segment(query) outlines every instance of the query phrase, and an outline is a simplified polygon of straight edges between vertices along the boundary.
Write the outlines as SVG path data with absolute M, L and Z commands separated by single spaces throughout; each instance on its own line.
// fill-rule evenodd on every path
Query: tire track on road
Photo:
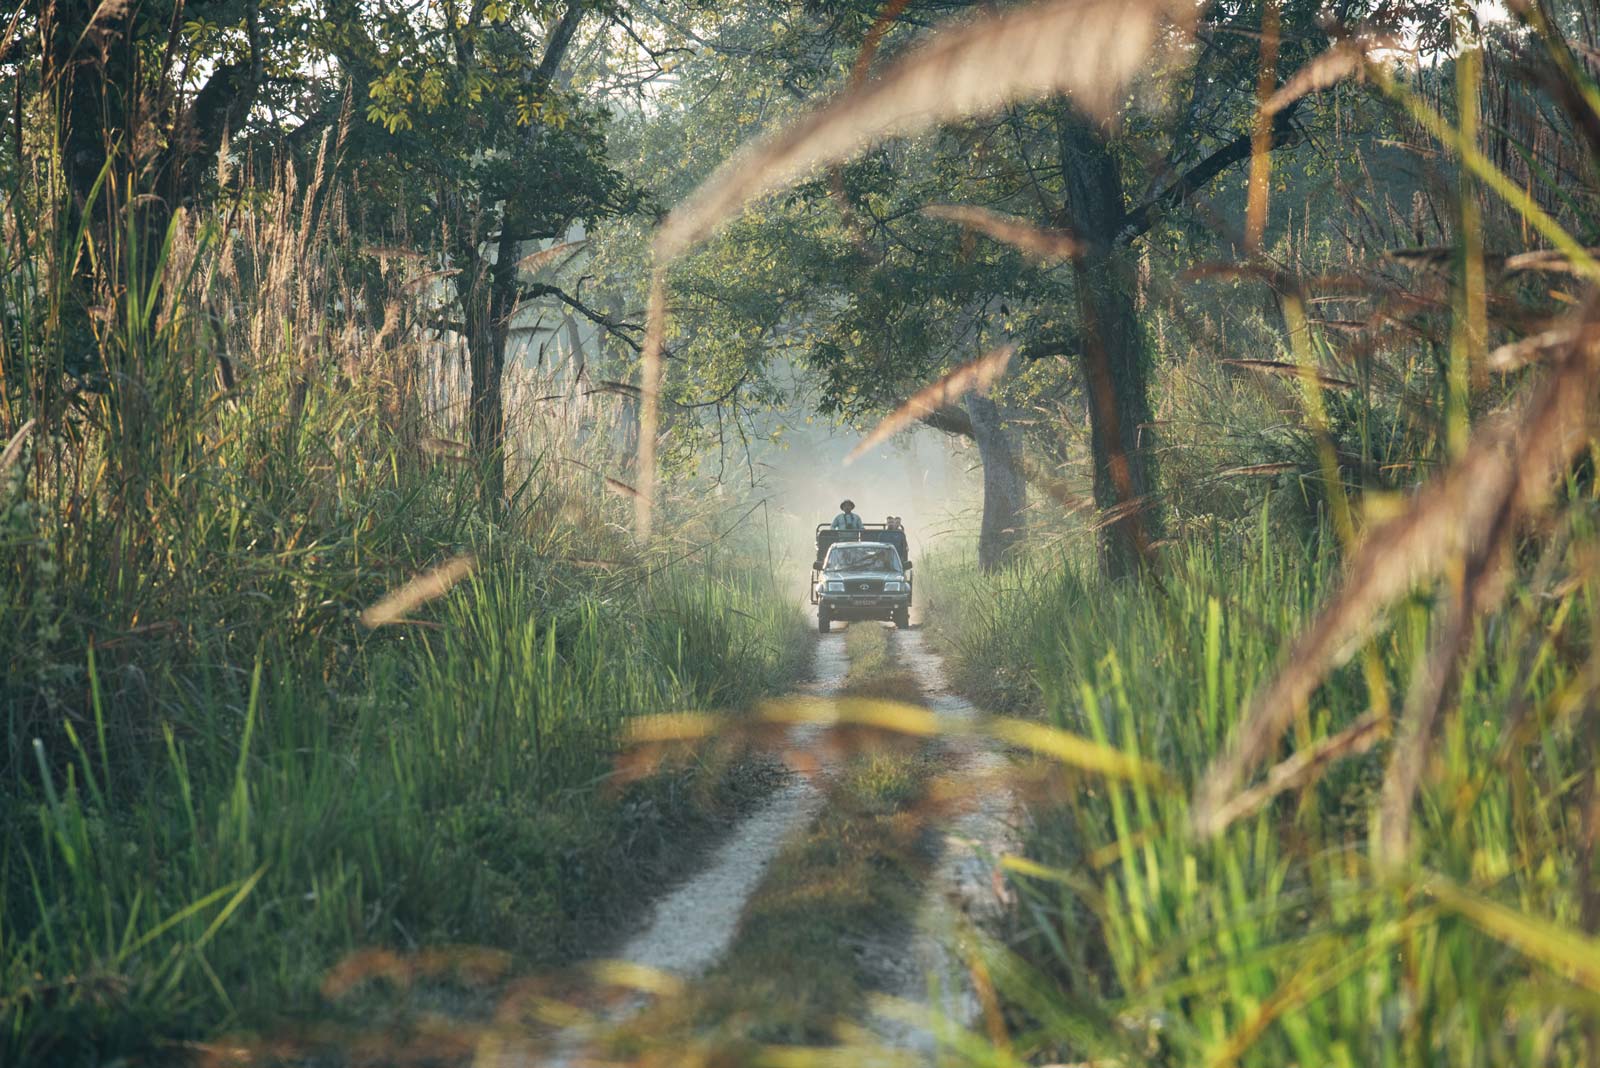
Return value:
M 808 776 L 796 775 L 753 813 L 743 819 L 714 853 L 711 862 L 656 904 L 651 921 L 620 950 L 615 959 L 689 979 L 702 973 L 724 955 L 734 938 L 743 909 L 788 836 L 815 816 L 824 798 L 819 785 Z M 820 697 L 833 697 L 843 685 L 849 664 L 842 634 L 817 638 L 813 660 L 812 680 L 798 691 Z M 815 724 L 801 724 L 788 729 L 786 747 L 801 750 L 811 748 L 825 727 Z
M 733 944 L 746 906 L 788 838 L 815 818 L 825 798 L 824 786 L 811 776 L 795 774 L 785 786 L 740 820 L 702 868 L 658 900 L 650 909 L 648 921 L 607 960 L 650 969 L 683 980 L 694 980 L 718 962 Z M 496 1068 L 565 1068 L 586 1063 L 585 1049 L 593 1040 L 592 1027 L 565 1033 L 540 1052 L 519 1049 L 485 1061 Z M 824 698 L 837 697 L 848 675 L 849 661 L 843 633 L 816 637 L 810 681 L 796 688 L 798 694 Z M 792 726 L 785 734 L 786 749 L 805 751 L 813 748 L 827 726 L 809 723 Z M 600 1029 L 616 1026 L 645 1006 L 650 999 L 638 994 L 606 1013 Z
M 1014 793 L 1001 785 L 1009 763 L 991 740 L 967 730 L 982 716 L 977 708 L 950 688 L 940 656 L 928 646 L 920 629 L 894 632 L 890 647 L 898 663 L 916 678 L 926 706 L 953 729 L 943 742 L 950 776 L 966 786 L 973 803 L 943 828 L 941 850 L 913 926 L 913 937 L 890 950 L 883 959 L 883 990 L 891 997 L 917 1006 L 953 1026 L 968 1027 L 977 1022 L 983 1007 L 954 943 L 960 929 L 967 926 L 993 930 L 1008 909 L 997 859 L 1017 849 L 1019 806 Z M 938 1054 L 938 1036 L 929 1024 L 876 1012 L 868 1026 L 885 1046 L 931 1060 Z

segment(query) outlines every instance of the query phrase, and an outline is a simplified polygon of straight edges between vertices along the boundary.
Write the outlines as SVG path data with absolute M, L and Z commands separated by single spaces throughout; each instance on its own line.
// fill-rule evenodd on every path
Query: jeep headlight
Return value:
M 844 591 L 845 585 L 843 581 L 831 580 L 824 583 L 824 591 L 827 592 L 839 593 Z
M 906 589 L 906 583 L 896 580 L 885 581 L 884 588 L 885 592 L 904 592 Z

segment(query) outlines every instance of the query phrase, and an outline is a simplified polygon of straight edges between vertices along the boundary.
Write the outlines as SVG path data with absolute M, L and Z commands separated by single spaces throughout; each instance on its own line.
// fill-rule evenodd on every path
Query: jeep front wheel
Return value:
M 824 634 L 830 633 L 831 627 L 831 618 L 829 613 L 825 607 L 820 607 L 818 611 L 818 629 L 819 633 Z
M 909 610 L 906 606 L 895 610 L 893 616 L 893 622 L 898 629 L 909 629 L 910 625 L 909 618 Z

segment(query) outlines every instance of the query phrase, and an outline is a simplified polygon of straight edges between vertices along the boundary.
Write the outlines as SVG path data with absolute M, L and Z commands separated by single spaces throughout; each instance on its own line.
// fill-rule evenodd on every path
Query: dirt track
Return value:
M 814 779 L 795 775 L 762 806 L 742 820 L 710 858 L 705 867 L 655 904 L 649 923 L 618 953 L 618 959 L 689 978 L 699 974 L 721 957 L 735 937 L 740 912 L 784 842 L 785 837 L 814 816 L 823 796 Z M 822 697 L 834 696 L 844 681 L 848 665 L 842 634 L 816 638 L 811 680 L 802 691 Z M 801 751 L 808 749 L 821 728 L 802 724 L 790 729 L 787 745 Z
M 971 920 L 982 926 L 992 921 L 1003 907 L 992 862 L 1011 848 L 1014 803 L 1008 792 L 987 789 L 1003 759 L 984 743 L 958 730 L 979 715 L 970 703 L 950 691 L 939 659 L 916 630 L 889 634 L 888 653 L 897 666 L 913 675 L 922 694 L 911 695 L 958 728 L 938 745 L 942 777 L 984 784 L 972 791 L 973 801 L 934 830 L 939 852 L 914 922 L 898 932 L 885 932 L 859 948 L 880 992 L 965 1026 L 975 1021 L 980 1007 L 951 943 L 953 932 Z M 785 744 L 791 750 L 816 752 L 821 775 L 795 776 L 735 826 L 695 874 L 654 902 L 614 959 L 656 970 L 690 983 L 724 958 L 739 936 L 741 915 L 787 840 L 811 823 L 824 803 L 830 769 L 819 745 L 822 726 L 803 725 L 790 728 Z M 938 1044 L 929 1023 L 871 1013 L 863 1022 L 882 1045 L 916 1061 L 932 1058 Z M 815 637 L 812 677 L 799 693 L 824 698 L 839 695 L 850 667 L 843 633 Z M 574 1033 L 558 1043 L 555 1055 L 501 1059 L 499 1064 L 586 1064 L 584 1036 Z M 607 1016 L 615 1024 L 647 1004 L 641 995 L 614 1006 Z

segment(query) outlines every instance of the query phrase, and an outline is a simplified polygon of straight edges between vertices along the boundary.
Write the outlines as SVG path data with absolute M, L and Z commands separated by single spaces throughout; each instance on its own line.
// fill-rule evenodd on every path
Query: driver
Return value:
M 832 520 L 832 529 L 858 531 L 863 529 L 863 521 L 854 511 L 855 506 L 853 501 L 846 499 L 840 503 L 841 512 Z

